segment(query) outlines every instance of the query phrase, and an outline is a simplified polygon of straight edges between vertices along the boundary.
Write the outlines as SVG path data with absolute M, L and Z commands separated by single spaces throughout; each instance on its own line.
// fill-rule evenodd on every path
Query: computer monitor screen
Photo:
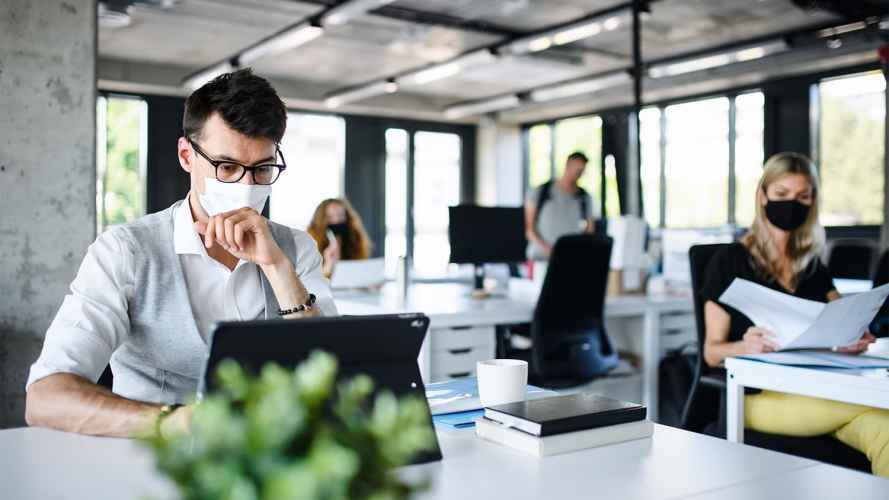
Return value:
M 449 206 L 449 218 L 450 262 L 462 264 L 513 263 L 525 261 L 527 241 L 525 237 L 524 212 L 522 207 L 485 207 L 472 205 Z

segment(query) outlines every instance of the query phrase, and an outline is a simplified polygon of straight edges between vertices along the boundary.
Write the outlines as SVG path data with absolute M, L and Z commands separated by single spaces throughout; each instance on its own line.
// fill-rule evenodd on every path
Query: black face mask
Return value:
M 347 223 L 338 223 L 336 224 L 329 224 L 328 229 L 336 236 L 342 238 L 346 238 L 349 233 L 349 228 Z
M 808 217 L 811 207 L 796 200 L 782 200 L 778 201 L 772 200 L 768 200 L 765 206 L 765 214 L 770 223 L 780 229 L 787 231 L 792 231 L 803 225 Z

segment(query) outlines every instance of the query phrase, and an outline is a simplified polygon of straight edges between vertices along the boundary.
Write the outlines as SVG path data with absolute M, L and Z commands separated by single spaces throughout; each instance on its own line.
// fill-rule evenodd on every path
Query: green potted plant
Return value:
M 382 391 L 372 398 L 375 384 L 363 374 L 337 384 L 337 362 L 330 354 L 316 352 L 294 370 L 288 371 L 275 364 L 265 365 L 258 376 L 250 376 L 233 360 L 222 364 L 215 375 L 222 389 L 194 406 L 190 431 L 154 436 L 146 441 L 156 457 L 157 467 L 176 484 L 183 500 L 275 500 L 344 499 L 393 500 L 404 499 L 423 486 L 402 482 L 393 469 L 409 462 L 415 454 L 434 445 L 435 439 L 425 402 L 416 397 L 395 398 L 390 392 Z

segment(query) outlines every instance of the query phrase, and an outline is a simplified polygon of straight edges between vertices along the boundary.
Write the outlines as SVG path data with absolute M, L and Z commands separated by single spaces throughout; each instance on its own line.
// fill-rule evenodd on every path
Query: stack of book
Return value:
M 479 437 L 538 456 L 545 456 L 651 437 L 654 425 L 646 419 L 646 407 L 591 394 L 572 394 L 506 404 L 485 408 L 484 416 L 476 418 L 476 433 Z

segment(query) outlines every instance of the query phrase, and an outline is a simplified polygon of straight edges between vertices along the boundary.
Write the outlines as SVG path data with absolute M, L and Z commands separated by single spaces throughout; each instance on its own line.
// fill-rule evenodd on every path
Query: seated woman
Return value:
M 818 220 L 818 182 L 815 167 L 806 156 L 793 153 L 780 153 L 767 160 L 756 194 L 755 217 L 750 229 L 741 240 L 718 252 L 709 264 L 703 288 L 706 337 L 704 349 L 705 361 L 711 366 L 720 365 L 725 358 L 743 354 L 769 352 L 776 349 L 773 332 L 754 326 L 747 317 L 729 306 L 719 302 L 719 298 L 735 278 L 742 278 L 797 297 L 824 302 L 840 298 L 826 269 L 818 256 L 824 241 L 824 231 Z M 761 432 L 797 436 L 816 436 L 830 433 L 838 440 L 864 453 L 871 462 L 873 473 L 889 478 L 889 411 L 862 406 L 769 391 L 745 396 L 745 427 Z M 861 353 L 876 339 L 866 331 L 856 344 L 838 349 L 850 353 Z
M 360 260 L 370 258 L 371 242 L 364 228 L 361 218 L 347 200 L 337 198 L 323 200 L 316 209 L 307 231 L 315 240 L 323 257 L 322 271 L 326 277 L 331 278 L 336 264 L 339 260 Z

